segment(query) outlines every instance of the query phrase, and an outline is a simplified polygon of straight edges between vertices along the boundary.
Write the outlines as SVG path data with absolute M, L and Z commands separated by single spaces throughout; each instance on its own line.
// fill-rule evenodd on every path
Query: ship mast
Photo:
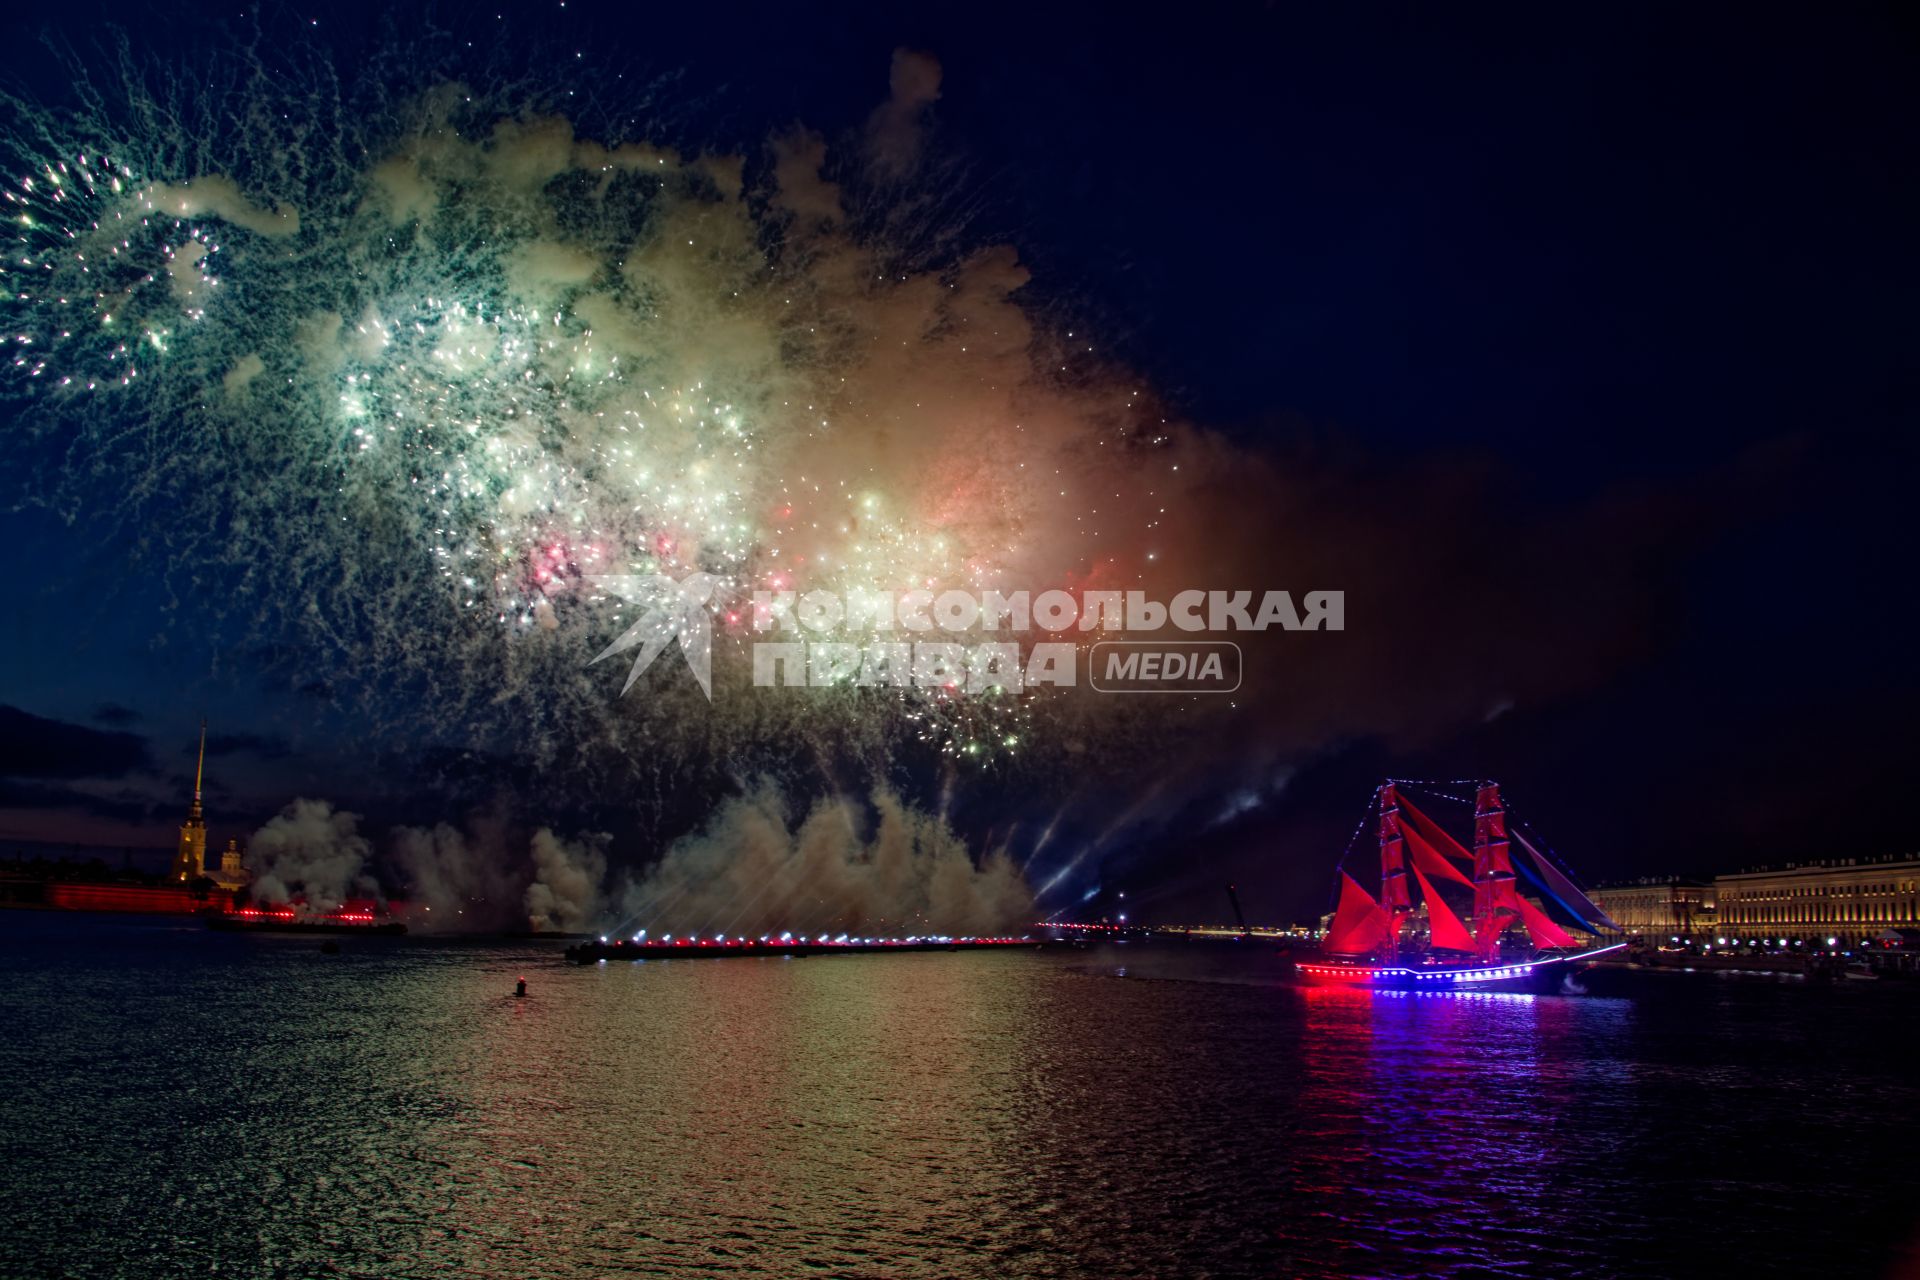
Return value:
M 1498 784 L 1490 781 L 1478 787 L 1476 798 L 1473 866 L 1474 905 L 1472 923 L 1474 937 L 1483 958 L 1490 959 L 1497 953 L 1500 936 L 1517 916 L 1509 901 L 1517 896 L 1506 828 L 1506 818 Z
M 1387 917 L 1389 952 L 1397 950 L 1402 929 L 1412 909 L 1408 880 L 1405 844 L 1401 829 L 1399 802 L 1395 785 L 1388 781 L 1379 790 L 1379 847 L 1381 871 L 1381 893 L 1379 902 Z

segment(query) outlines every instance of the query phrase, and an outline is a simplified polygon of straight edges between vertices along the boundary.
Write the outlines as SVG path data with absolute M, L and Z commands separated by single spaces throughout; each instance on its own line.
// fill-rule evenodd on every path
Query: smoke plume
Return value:
M 530 874 L 524 856 L 516 856 L 504 819 L 489 815 L 471 822 L 465 832 L 444 822 L 431 828 L 402 827 L 390 834 L 390 862 L 411 908 L 409 926 L 433 931 L 485 931 L 525 926 L 523 902 Z
M 253 874 L 252 897 L 263 903 L 298 903 L 316 914 L 339 909 L 351 897 L 377 895 L 378 887 L 365 872 L 372 846 L 358 831 L 358 815 L 334 809 L 328 801 L 297 798 L 255 833 L 247 845 L 247 863 Z
M 764 782 L 745 795 L 724 803 L 704 829 L 674 844 L 656 867 L 626 895 L 626 917 L 634 924 L 663 931 L 746 933 L 872 931 L 893 934 L 976 935 L 1021 928 L 1030 918 L 1031 892 L 1003 848 L 992 850 L 976 865 L 965 846 L 939 818 L 910 808 L 888 789 L 875 790 L 869 809 L 845 798 L 821 799 L 798 824 L 778 789 Z
M 534 834 L 531 848 L 536 877 L 524 895 L 530 926 L 537 931 L 579 932 L 596 923 L 602 908 L 602 891 L 607 871 L 606 836 L 589 836 L 577 841 L 564 841 L 545 828 Z

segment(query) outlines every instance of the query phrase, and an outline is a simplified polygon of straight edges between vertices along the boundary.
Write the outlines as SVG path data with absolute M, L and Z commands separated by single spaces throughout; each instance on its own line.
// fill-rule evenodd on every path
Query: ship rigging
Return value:
M 1624 944 L 1583 943 L 1570 928 L 1598 937 L 1620 928 L 1527 834 L 1511 827 L 1497 782 L 1475 783 L 1473 846 L 1469 850 L 1409 799 L 1402 788 L 1428 785 L 1387 780 L 1376 791 L 1379 876 L 1377 896 L 1341 864 L 1338 902 L 1318 959 L 1302 960 L 1298 971 L 1310 982 L 1418 989 L 1542 987 L 1591 958 Z M 1449 903 L 1438 886 L 1447 886 L 1466 909 Z M 1567 923 L 1558 922 L 1549 911 L 1557 909 Z M 1424 938 L 1416 925 L 1424 914 Z

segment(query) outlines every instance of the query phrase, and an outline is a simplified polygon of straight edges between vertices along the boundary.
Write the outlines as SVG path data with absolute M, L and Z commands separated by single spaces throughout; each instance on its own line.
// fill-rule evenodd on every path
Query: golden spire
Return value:
M 174 863 L 174 879 L 180 883 L 190 883 L 205 874 L 205 845 L 206 833 L 202 805 L 202 796 L 206 727 L 206 721 L 203 715 L 200 737 L 193 798 L 186 819 L 180 830 L 180 839 Z

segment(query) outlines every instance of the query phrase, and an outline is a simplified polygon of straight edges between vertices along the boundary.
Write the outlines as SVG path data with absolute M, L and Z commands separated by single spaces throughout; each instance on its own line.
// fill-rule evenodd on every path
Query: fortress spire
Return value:
M 171 880 L 177 884 L 185 884 L 206 875 L 205 856 L 206 833 L 202 803 L 206 721 L 203 715 L 198 748 L 193 796 L 187 817 L 180 830 L 180 837 L 173 863 Z

